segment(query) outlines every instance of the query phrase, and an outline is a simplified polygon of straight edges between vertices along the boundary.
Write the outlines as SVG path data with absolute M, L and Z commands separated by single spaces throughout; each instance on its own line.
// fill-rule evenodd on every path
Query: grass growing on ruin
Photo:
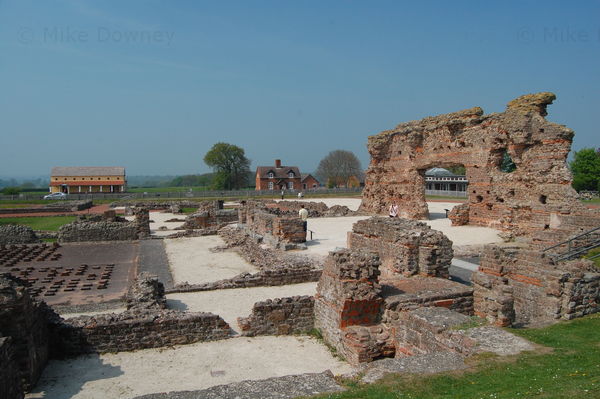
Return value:
M 590 258 L 596 256 L 600 254 L 600 248 L 596 248 L 587 252 L 584 258 Z M 593 261 L 596 267 L 600 268 L 600 256 L 590 260 Z
M 477 360 L 472 368 L 465 372 L 444 373 L 431 376 L 408 376 L 390 375 L 377 383 L 369 385 L 353 386 L 349 383 L 349 390 L 343 393 L 316 396 L 313 398 L 345 398 L 386 399 L 390 398 L 431 399 L 475 399 L 486 398 L 503 399 L 526 398 L 564 399 L 585 398 L 600 398 L 600 313 L 567 322 L 562 322 L 546 328 L 534 329 L 511 330 L 512 332 L 553 350 L 539 350 L 508 358 L 483 356 Z
M 12 224 L 16 224 L 25 225 L 30 227 L 35 230 L 53 231 L 57 231 L 62 225 L 67 224 L 72 222 L 77 218 L 74 216 L 48 216 L 44 217 L 22 217 L 0 218 L 0 225 Z

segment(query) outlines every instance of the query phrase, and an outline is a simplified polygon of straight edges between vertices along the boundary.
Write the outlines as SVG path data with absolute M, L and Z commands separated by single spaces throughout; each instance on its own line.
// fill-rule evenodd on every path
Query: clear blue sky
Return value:
M 0 0 L 0 125 L 1 139 L 0 176 L 48 175 L 51 166 L 125 166 L 129 175 L 157 175 L 203 173 L 209 171 L 201 159 L 214 142 L 223 141 L 243 147 L 253 166 L 271 164 L 276 157 L 307 172 L 315 170 L 320 159 L 333 149 L 355 151 L 366 169 L 369 159 L 366 149 L 367 136 L 409 120 L 481 105 L 487 113 L 503 111 L 507 102 L 527 92 L 552 91 L 559 97 L 549 109 L 548 119 L 576 130 L 574 149 L 599 145 L 598 115 L 600 110 L 600 1 L 422 1 L 150 1 L 52 1 Z

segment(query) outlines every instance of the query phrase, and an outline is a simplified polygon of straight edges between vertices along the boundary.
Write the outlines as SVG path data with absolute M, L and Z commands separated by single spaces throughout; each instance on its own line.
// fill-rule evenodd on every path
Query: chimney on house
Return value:
M 275 167 L 277 168 L 281 168 L 281 161 L 280 159 L 276 159 L 275 162 Z

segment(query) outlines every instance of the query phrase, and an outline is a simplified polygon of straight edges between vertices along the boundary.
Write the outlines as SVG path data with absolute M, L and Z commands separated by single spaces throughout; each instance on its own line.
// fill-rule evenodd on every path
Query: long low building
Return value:
M 124 192 L 126 189 L 125 167 L 54 167 L 51 172 L 50 185 L 50 193 L 61 192 L 69 194 L 86 193 L 113 193 Z

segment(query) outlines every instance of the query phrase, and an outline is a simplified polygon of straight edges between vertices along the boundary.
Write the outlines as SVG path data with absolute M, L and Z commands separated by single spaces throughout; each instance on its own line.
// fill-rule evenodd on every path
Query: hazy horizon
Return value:
M 487 113 L 502 112 L 509 101 L 524 94 L 551 90 L 558 98 L 549 106 L 547 119 L 575 130 L 573 150 L 598 146 L 596 114 L 600 104 L 600 30 L 598 1 L 564 2 L 511 1 L 494 3 L 470 1 L 376 2 L 329 1 L 281 2 L 275 0 L 214 2 L 194 1 L 115 1 L 56 0 L 47 2 L 0 0 L 0 72 L 3 148 L 0 164 L 1 176 L 44 176 L 55 166 L 124 166 L 131 176 L 201 174 L 211 171 L 201 160 L 215 142 L 227 142 L 244 148 L 253 170 L 259 165 L 271 165 L 275 159 L 309 172 L 317 169 L 318 162 L 333 149 L 351 150 L 358 156 L 364 169 L 368 168 L 367 137 L 403 122 L 479 106 Z

